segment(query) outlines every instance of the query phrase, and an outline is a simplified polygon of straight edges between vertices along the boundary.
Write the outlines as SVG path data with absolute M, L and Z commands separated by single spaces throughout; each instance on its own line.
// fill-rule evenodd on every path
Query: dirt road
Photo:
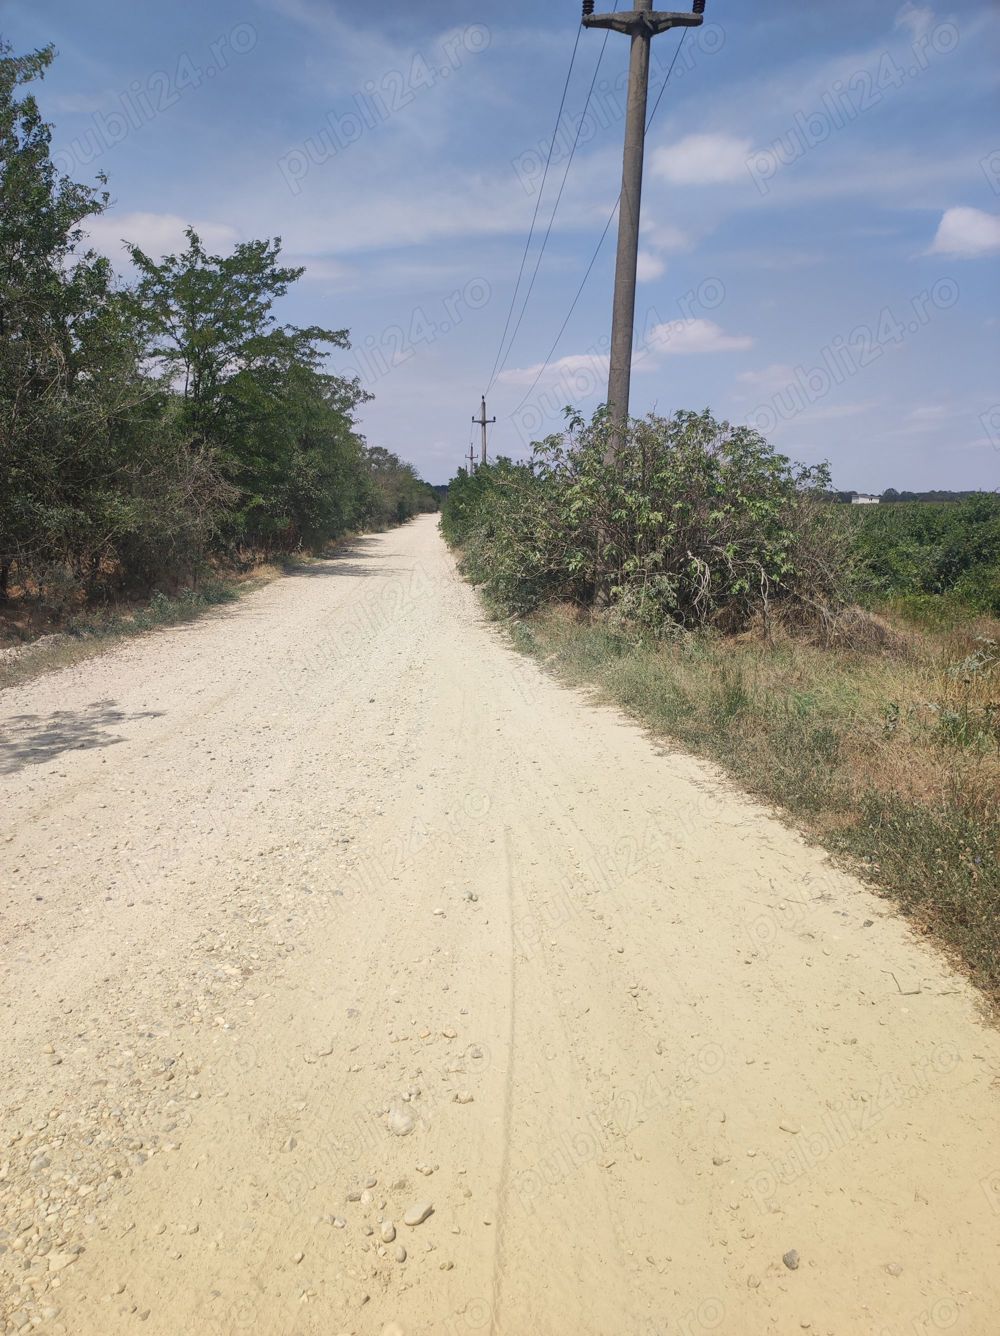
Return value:
M 658 747 L 611 711 L 591 707 L 506 648 L 458 577 L 431 517 L 270 586 L 210 620 L 157 634 L 0 696 L 3 1144 L 0 1148 L 0 1331 L 184 1333 L 631 1336 L 809 1332 L 885 1336 L 995 1332 L 1000 1295 L 1000 1151 L 996 1124 L 1000 1040 L 979 1021 L 972 992 L 877 899 L 701 763 Z M 421 1202 L 434 1211 L 413 1227 L 403 1215 Z

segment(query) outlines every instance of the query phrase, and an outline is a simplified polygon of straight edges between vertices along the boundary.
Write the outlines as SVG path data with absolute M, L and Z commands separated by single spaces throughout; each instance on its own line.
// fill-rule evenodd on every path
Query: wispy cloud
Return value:
M 218 222 L 183 218 L 179 215 L 142 212 L 117 213 L 113 211 L 92 219 L 85 226 L 93 247 L 119 265 L 126 265 L 130 259 L 124 242 L 131 242 L 154 258 L 176 251 L 185 245 L 184 230 L 189 225 L 193 226 L 207 249 L 227 252 L 241 239 L 236 227 Z
M 648 344 L 652 352 L 659 355 L 681 356 L 744 351 L 753 347 L 754 341 L 750 335 L 729 335 L 716 323 L 708 319 L 697 318 L 663 323 L 654 327 L 649 336 Z
M 632 369 L 647 372 L 656 368 L 665 357 L 704 355 L 750 350 L 754 341 L 750 336 L 729 334 L 711 320 L 697 318 L 662 323 L 653 327 L 642 347 L 635 350 Z M 543 383 L 568 382 L 577 376 L 606 377 L 610 361 L 606 354 L 568 354 L 550 363 L 542 372 L 542 363 L 507 370 L 497 379 L 504 383 L 514 385 L 530 385 L 540 376 Z
M 795 368 L 789 364 L 773 363 L 761 369 L 750 369 L 738 374 L 737 382 L 753 387 L 757 392 L 770 393 L 782 389 L 795 381 Z
M 606 379 L 609 367 L 609 356 L 597 354 L 570 354 L 551 362 L 546 366 L 541 362 L 521 368 L 508 368 L 498 378 L 499 382 L 512 385 L 531 385 L 539 378 L 545 383 L 565 380 L 582 374 Z
M 328 284 L 334 283 L 341 287 L 357 281 L 357 273 L 348 266 L 328 257 L 289 255 L 284 257 L 290 265 L 305 267 L 304 281 Z
M 826 405 L 805 410 L 797 415 L 794 420 L 797 430 L 804 425 L 840 420 L 868 414 L 879 407 L 878 401 L 870 400 L 858 402 Z
M 725 133 L 690 134 L 674 144 L 656 149 L 651 158 L 651 170 L 654 176 L 671 184 L 688 185 L 704 185 L 747 180 L 747 160 L 752 150 L 752 141 Z
M 924 426 L 937 423 L 947 419 L 951 414 L 951 410 L 944 404 L 933 404 L 915 407 L 907 414 L 906 423 L 913 426 Z
M 935 22 L 935 14 L 933 8 L 928 5 L 919 5 L 915 3 L 907 3 L 899 11 L 895 20 L 895 27 L 907 29 L 914 41 L 921 39 L 930 31 Z

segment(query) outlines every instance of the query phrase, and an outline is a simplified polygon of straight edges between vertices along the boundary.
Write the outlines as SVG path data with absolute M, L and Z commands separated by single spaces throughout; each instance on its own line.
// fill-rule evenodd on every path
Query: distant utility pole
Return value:
M 653 11 L 652 0 L 635 0 L 635 9 L 611 14 L 594 14 L 594 0 L 584 0 L 582 22 L 585 27 L 609 29 L 631 36 L 631 53 L 613 310 L 608 399 L 613 428 L 613 451 L 621 441 L 628 421 L 638 251 L 651 40 L 656 35 L 674 27 L 694 27 L 702 25 L 706 0 L 694 0 L 692 13 Z
M 481 465 L 487 464 L 487 426 L 496 422 L 496 417 L 487 419 L 486 414 L 486 401 L 484 395 L 481 401 L 481 413 L 479 418 L 473 416 L 472 420 L 474 424 L 481 426 L 482 432 L 481 457 Z
M 470 475 L 475 471 L 475 455 L 473 446 L 470 440 L 469 454 L 468 456 L 469 466 L 468 471 Z

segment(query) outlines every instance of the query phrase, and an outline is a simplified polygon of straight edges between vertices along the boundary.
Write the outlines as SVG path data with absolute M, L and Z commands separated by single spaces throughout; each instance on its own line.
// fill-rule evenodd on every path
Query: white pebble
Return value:
M 413 1131 L 415 1124 L 413 1117 L 406 1111 L 394 1107 L 388 1114 L 388 1130 L 396 1136 L 403 1136 L 408 1135 Z

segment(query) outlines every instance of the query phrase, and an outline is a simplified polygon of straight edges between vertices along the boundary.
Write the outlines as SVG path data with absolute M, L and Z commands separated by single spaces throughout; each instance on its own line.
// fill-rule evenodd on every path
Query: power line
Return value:
M 582 294 L 621 202 L 621 191 L 618 196 L 602 232 L 569 310 L 541 367 L 531 386 L 512 412 L 511 416 L 519 411 L 531 396 L 548 366 Z M 681 37 L 646 125 L 647 134 L 655 116 L 678 58 L 686 36 L 687 29 L 682 29 Z
M 683 27 L 680 39 L 658 95 L 646 124 L 646 133 L 648 133 L 661 101 L 685 40 L 688 29 Z
M 515 306 L 519 289 L 536 224 L 561 120 L 583 29 L 579 26 L 576 36 L 558 110 L 555 127 L 550 143 L 546 162 L 536 201 L 535 207 L 509 310 L 488 386 L 488 390 L 492 388 Z
M 575 136 L 544 237 L 536 259 L 535 265 L 516 325 L 501 361 L 495 364 L 489 387 L 491 389 L 497 377 L 503 369 L 511 352 L 528 306 L 560 204 L 598 77 L 610 34 L 606 32 L 581 116 L 578 122 Z M 615 0 L 614 12 L 618 9 L 618 0 Z
M 574 311 L 598 257 L 599 253 L 619 206 L 620 194 L 606 223 L 599 241 L 568 312 L 538 373 L 530 388 L 512 412 L 511 416 L 519 411 L 531 396 L 547 368 Z

